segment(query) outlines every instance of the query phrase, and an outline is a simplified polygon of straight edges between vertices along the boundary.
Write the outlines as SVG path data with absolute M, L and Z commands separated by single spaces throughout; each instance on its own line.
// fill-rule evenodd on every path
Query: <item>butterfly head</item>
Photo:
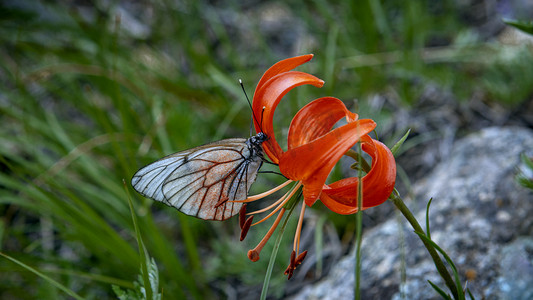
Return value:
M 268 140 L 268 136 L 264 133 L 263 132 L 259 132 L 258 134 L 250 138 L 250 142 L 255 145 L 260 145 L 267 140 Z
M 262 132 L 259 132 L 258 134 L 249 138 L 246 142 L 249 148 L 253 153 L 257 153 L 261 156 L 263 152 L 262 147 L 262 143 L 268 140 L 268 135 Z

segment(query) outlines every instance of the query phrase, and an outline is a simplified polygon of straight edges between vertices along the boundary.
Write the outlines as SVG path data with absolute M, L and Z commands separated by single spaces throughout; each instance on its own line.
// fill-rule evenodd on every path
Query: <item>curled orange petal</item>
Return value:
M 270 78 L 257 89 L 254 96 L 252 109 L 254 114 L 258 116 L 259 120 L 262 124 L 255 123 L 255 127 L 257 132 L 263 131 L 269 138 L 263 145 L 265 152 L 274 163 L 278 163 L 283 151 L 277 142 L 275 138 L 273 127 L 273 118 L 275 109 L 283 96 L 295 87 L 300 85 L 309 84 L 320 87 L 325 83 L 318 78 L 307 73 L 295 71 L 288 71 L 276 75 Z
M 281 173 L 290 179 L 301 181 L 304 186 L 303 190 L 304 200 L 308 206 L 313 205 L 320 195 L 323 187 L 329 174 L 335 165 L 345 152 L 364 136 L 376 127 L 376 123 L 370 119 L 362 119 L 345 125 L 335 129 L 320 137 L 310 142 L 289 150 L 281 155 L 279 166 Z
M 255 94 L 264 84 L 266 82 L 274 76 L 291 70 L 309 61 L 313 58 L 313 54 L 308 54 L 300 56 L 288 58 L 280 61 L 271 66 L 263 75 L 259 81 L 257 85 L 256 90 L 254 94 L 255 99 Z
M 347 121 L 350 122 L 356 121 L 358 117 L 357 114 L 350 112 L 341 100 L 333 97 L 322 97 L 311 102 L 298 111 L 291 123 L 288 135 L 288 149 L 291 149 L 307 143 L 329 132 L 335 123 L 343 117 L 346 117 Z
M 380 142 L 365 136 L 363 138 L 362 149 L 372 157 L 372 167 L 368 174 L 363 177 L 362 209 L 377 206 L 386 201 L 394 189 L 396 173 L 396 166 L 393 154 L 387 146 Z M 320 197 L 321 202 L 334 212 L 341 214 L 352 214 L 357 212 L 358 177 L 350 177 L 338 181 L 323 187 L 322 193 Z

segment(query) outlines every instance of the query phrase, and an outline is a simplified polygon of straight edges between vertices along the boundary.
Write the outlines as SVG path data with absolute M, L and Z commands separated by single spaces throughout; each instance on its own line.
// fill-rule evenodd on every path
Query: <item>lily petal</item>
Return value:
M 304 186 L 303 190 L 304 200 L 308 206 L 312 206 L 320 195 L 329 174 L 335 165 L 345 152 L 364 136 L 376 127 L 376 123 L 370 119 L 362 119 L 345 125 L 335 129 L 324 135 L 310 142 L 289 150 L 281 155 L 279 166 L 280 172 L 290 179 L 295 180 L 300 180 Z
M 265 152 L 274 163 L 278 163 L 283 152 L 275 138 L 273 127 L 273 118 L 275 109 L 283 96 L 295 87 L 306 84 L 310 84 L 321 88 L 325 82 L 318 78 L 307 73 L 296 71 L 288 71 L 276 75 L 269 79 L 256 90 L 253 101 L 252 111 L 256 116 L 260 116 L 260 121 L 263 124 L 255 124 L 256 133 L 262 130 L 269 138 L 263 145 Z
M 357 120 L 358 115 L 349 111 L 341 100 L 333 97 L 322 97 L 311 102 L 298 111 L 291 123 L 288 135 L 288 150 L 292 149 L 307 143 L 325 134 L 330 131 L 334 124 L 338 122 L 342 117 L 346 117 L 348 122 L 353 122 Z
M 363 177 L 362 209 L 377 206 L 381 204 L 388 199 L 395 185 L 396 167 L 394 157 L 389 148 L 382 143 L 367 136 L 363 138 L 362 149 L 372 157 L 372 167 L 368 174 Z M 328 185 L 324 186 L 320 198 L 321 202 L 331 210 L 340 214 L 352 214 L 357 212 L 358 177 L 352 177 L 343 179 Z
M 278 62 L 271 66 L 263 75 L 259 81 L 257 85 L 256 90 L 254 94 L 254 99 L 257 92 L 264 84 L 266 82 L 275 75 L 289 71 L 309 61 L 313 58 L 314 54 L 309 54 L 285 59 Z

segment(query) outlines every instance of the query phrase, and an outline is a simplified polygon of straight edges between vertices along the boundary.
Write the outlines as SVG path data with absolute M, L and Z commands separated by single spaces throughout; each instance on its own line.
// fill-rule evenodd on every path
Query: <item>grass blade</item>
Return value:
M 429 212 L 431 201 L 432 203 L 433 198 L 429 198 L 431 199 L 429 200 L 426 209 L 426 234 L 429 239 L 431 239 L 430 230 Z
M 405 141 L 409 135 L 411 130 L 409 129 L 399 141 L 391 148 L 391 153 L 392 151 L 393 155 L 397 155 L 396 154 Z
M 18 260 L 12 257 L 1 252 L 0 251 L 0 256 L 1 256 L 17 264 L 27 270 L 33 273 L 46 281 L 57 288 L 61 290 L 70 296 L 76 299 L 80 300 L 85 299 L 70 289 L 55 280 L 48 276 Z
M 139 250 L 140 256 L 140 261 L 144 286 L 146 293 L 146 298 L 152 300 L 150 299 L 154 299 L 153 294 L 151 282 L 149 276 L 148 267 L 147 262 L 150 263 L 150 259 L 149 258 L 142 240 L 142 237 L 140 233 L 135 213 L 127 185 L 123 179 L 124 188 L 126 192 L 129 206 L 133 223 Z
M 450 300 L 452 299 L 450 295 L 446 293 L 440 288 L 432 282 L 429 280 L 427 280 L 428 282 L 439 295 L 444 299 Z

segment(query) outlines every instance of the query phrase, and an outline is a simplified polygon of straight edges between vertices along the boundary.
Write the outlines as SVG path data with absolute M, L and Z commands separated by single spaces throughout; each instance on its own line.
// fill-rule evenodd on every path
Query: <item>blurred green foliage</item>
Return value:
M 249 91 L 268 66 L 286 57 L 307 53 L 316 54 L 312 62 L 301 68 L 327 81 L 323 89 L 302 87 L 290 93 L 275 120 L 284 128 L 300 106 L 319 96 L 331 95 L 346 100 L 364 99 L 378 92 L 396 95 L 401 105 L 414 105 L 426 83 L 435 83 L 465 100 L 480 89 L 492 100 L 516 106 L 532 95 L 531 46 L 499 44 L 496 40 L 485 41 L 460 19 L 455 1 L 295 1 L 286 2 L 233 1 L 75 2 L 50 2 L 24 1 L 0 4 L 0 120 L 0 250 L 51 277 L 86 298 L 113 297 L 113 290 L 136 288 L 140 259 L 127 201 L 130 176 L 140 167 L 167 154 L 218 139 L 249 134 L 250 114 L 237 81 L 241 77 Z M 254 230 L 245 242 L 238 243 L 236 220 L 215 224 L 190 218 L 135 194 L 134 205 L 140 231 L 148 252 L 157 263 L 162 298 L 212 298 L 240 284 L 259 293 L 268 259 L 250 263 L 245 254 L 267 229 L 263 227 Z M 68 297 L 44 280 L 8 260 L 0 259 L 0 298 L 36 299 L 60 299 Z M 281 296 L 286 280 L 281 274 L 286 266 L 289 250 L 286 246 L 278 256 L 278 276 L 273 276 L 270 290 Z M 263 191 L 281 179 L 270 175 L 254 184 L 254 190 Z M 340 231 L 353 229 L 353 219 L 332 216 Z M 379 118 L 384 111 L 373 111 L 368 117 Z
M 522 154 L 521 158 L 521 162 L 522 162 L 518 169 L 518 174 L 517 172 L 516 178 L 517 182 L 524 187 L 528 188 L 533 190 L 533 157 L 529 157 L 525 154 Z

